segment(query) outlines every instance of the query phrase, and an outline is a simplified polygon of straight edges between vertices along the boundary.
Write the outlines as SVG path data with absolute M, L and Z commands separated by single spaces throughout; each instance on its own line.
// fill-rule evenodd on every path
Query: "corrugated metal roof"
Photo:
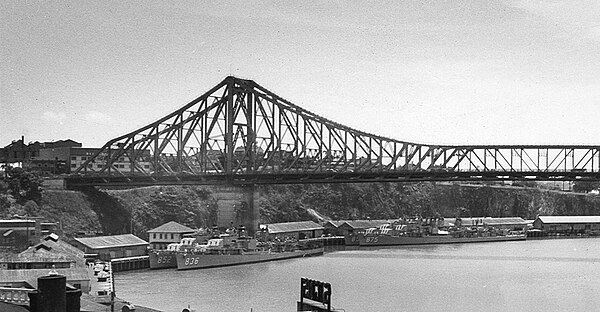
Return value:
M 186 226 L 180 224 L 174 221 L 169 222 L 150 230 L 146 232 L 151 233 L 158 232 L 165 233 L 190 233 L 194 232 L 194 230 Z
M 312 221 L 302 221 L 298 222 L 278 223 L 266 224 L 268 231 L 268 233 L 272 234 L 292 232 L 306 231 L 315 230 L 323 230 L 324 228 L 320 225 Z
M 146 245 L 149 243 L 132 234 L 123 234 L 121 235 L 103 236 L 97 237 L 75 238 L 75 240 L 89 248 L 94 249 L 98 249 L 116 247 L 131 246 Z
M 548 224 L 549 223 L 600 223 L 600 216 L 538 216 L 541 222 Z
M 330 220 L 323 224 L 324 227 L 331 227 L 336 228 L 343 224 L 346 221 L 342 220 L 333 221 L 335 220 Z
M 487 225 L 527 225 L 527 221 L 519 217 L 503 217 L 499 218 L 485 218 L 483 219 L 483 223 Z
M 58 274 L 66 276 L 68 281 L 79 280 L 89 280 L 88 272 L 87 268 L 57 268 L 53 269 L 27 269 L 5 270 L 0 270 L 0 279 L 4 282 L 26 282 L 35 288 L 37 288 L 37 278 L 43 276 L 47 276 L 50 271 L 53 270 L 57 272 Z

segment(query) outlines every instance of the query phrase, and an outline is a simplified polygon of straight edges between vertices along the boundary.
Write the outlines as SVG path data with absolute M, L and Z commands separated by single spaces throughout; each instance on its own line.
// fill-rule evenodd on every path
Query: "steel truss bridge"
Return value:
M 122 186 L 138 186 L 160 184 L 242 184 L 371 182 L 390 181 L 535 180 L 557 181 L 600 180 L 600 146 L 552 145 L 445 146 L 420 144 L 391 139 L 350 128 L 310 112 L 269 91 L 251 80 L 228 77 L 207 92 L 176 111 L 139 129 L 109 141 L 66 179 L 69 186 L 101 185 Z

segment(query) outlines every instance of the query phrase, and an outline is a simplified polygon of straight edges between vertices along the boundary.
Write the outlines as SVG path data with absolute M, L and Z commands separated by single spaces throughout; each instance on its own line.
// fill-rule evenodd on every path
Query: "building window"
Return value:
M 163 235 L 161 232 L 159 235 L 160 240 L 161 239 L 163 239 Z
M 156 239 L 157 238 L 157 234 L 155 233 L 153 233 L 153 239 Z
M 174 239 L 174 235 L 175 234 L 171 233 L 171 239 Z
M 72 169 L 73 168 L 76 168 L 77 166 L 77 165 L 73 163 L 74 164 L 71 164 Z
M 76 156 L 72 156 L 71 159 L 72 160 L 77 160 L 77 157 Z

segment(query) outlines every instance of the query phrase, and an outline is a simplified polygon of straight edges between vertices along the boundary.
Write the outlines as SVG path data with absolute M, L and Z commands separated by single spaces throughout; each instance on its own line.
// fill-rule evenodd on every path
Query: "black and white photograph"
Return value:
M 0 312 L 189 312 L 214 311 L 264 312 L 487 311 L 596 311 L 600 305 L 600 2 L 587 0 L 409 0 L 403 1 L 167 0 L 163 1 L 5 0 L 0 2 Z

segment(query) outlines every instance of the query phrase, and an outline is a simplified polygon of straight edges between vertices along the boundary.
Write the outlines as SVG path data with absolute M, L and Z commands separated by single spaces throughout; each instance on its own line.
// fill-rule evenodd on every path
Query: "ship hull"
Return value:
M 493 242 L 516 241 L 526 240 L 526 235 L 499 236 L 467 237 L 438 236 L 434 235 L 421 237 L 399 236 L 384 236 L 386 235 L 371 236 L 359 235 L 359 246 L 382 246 L 405 245 L 416 245 L 439 244 L 468 243 Z
M 282 252 L 270 252 L 266 251 L 248 252 L 240 254 L 222 254 L 218 255 L 214 254 L 207 254 L 179 253 L 175 255 L 178 270 L 185 270 L 211 268 L 218 267 L 239 265 L 280 260 L 296 258 L 323 255 L 323 247 L 320 248 Z
M 149 254 L 149 261 L 150 269 L 157 269 L 176 268 L 177 264 L 175 254 L 175 252 L 171 251 L 151 251 Z
M 359 237 L 360 235 L 352 233 L 353 234 L 348 234 L 344 236 L 344 241 L 346 246 L 358 246 L 359 244 Z

